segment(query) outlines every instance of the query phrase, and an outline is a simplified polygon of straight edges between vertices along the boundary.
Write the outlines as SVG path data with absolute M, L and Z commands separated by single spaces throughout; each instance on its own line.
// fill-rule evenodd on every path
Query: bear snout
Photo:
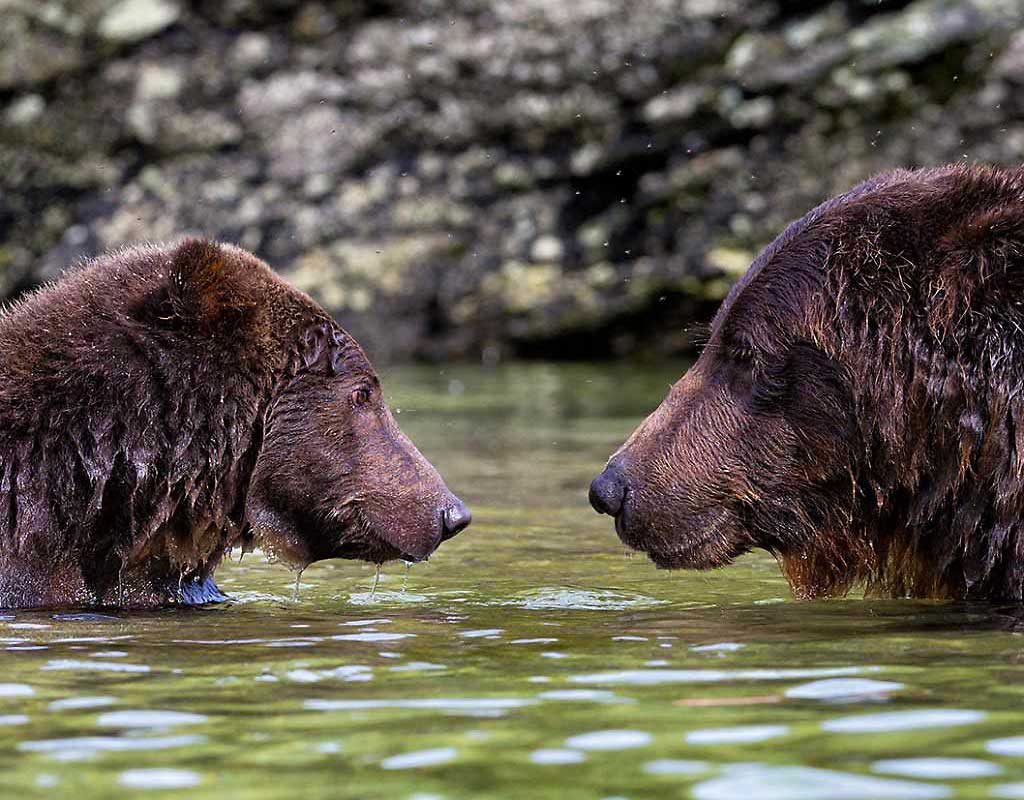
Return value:
M 472 520 L 472 513 L 462 500 L 454 496 L 451 503 L 442 512 L 442 542 L 450 539 L 468 527 Z
M 390 557 L 410 562 L 420 562 L 428 560 L 444 541 L 452 538 L 469 526 L 472 520 L 472 513 L 462 500 L 452 495 L 448 495 L 431 515 L 432 522 L 425 525 L 408 528 L 402 533 L 386 527 L 380 538 L 398 552 Z
M 618 464 L 612 462 L 594 479 L 590 486 L 589 493 L 589 502 L 598 513 L 616 517 L 621 513 L 628 486 L 625 474 Z

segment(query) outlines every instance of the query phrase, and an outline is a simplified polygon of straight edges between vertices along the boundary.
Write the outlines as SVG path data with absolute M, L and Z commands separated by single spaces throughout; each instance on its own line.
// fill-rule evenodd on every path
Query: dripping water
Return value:
M 375 568 L 375 575 L 370 594 L 370 601 L 372 602 L 375 598 L 375 594 L 380 580 L 381 574 L 381 565 L 376 563 Z

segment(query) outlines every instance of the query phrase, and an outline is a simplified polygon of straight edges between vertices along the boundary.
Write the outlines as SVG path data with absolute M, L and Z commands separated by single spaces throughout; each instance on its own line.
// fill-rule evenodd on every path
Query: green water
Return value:
M 402 564 L 388 566 L 372 598 L 372 566 L 335 561 L 308 568 L 293 601 L 294 575 L 251 555 L 219 572 L 220 586 L 237 599 L 221 608 L 114 616 L 18 613 L 0 621 L 0 784 L 4 796 L 81 798 L 190 793 L 191 797 L 413 798 L 857 798 L 1024 797 L 1024 638 L 1024 616 L 1007 607 L 864 600 L 793 603 L 772 559 L 756 554 L 717 574 L 660 573 L 641 556 L 626 557 L 609 524 L 586 505 L 586 487 L 609 453 L 660 398 L 683 365 L 649 369 L 590 365 L 390 370 L 383 377 L 400 422 L 474 510 L 474 525 L 406 576 Z

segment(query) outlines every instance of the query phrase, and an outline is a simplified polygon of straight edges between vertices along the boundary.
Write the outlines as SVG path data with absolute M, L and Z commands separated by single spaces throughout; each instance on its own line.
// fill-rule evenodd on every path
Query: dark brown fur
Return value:
M 756 261 L 721 306 L 706 350 L 660 406 L 613 457 L 594 485 L 595 506 L 615 513 L 621 538 L 666 567 L 716 567 L 757 546 L 777 554 L 796 595 L 804 597 L 840 594 L 861 583 L 875 595 L 1023 599 L 1024 588 L 1024 169 L 953 167 L 886 173 L 822 205 L 788 228 Z
M 445 510 L 459 504 L 433 469 L 399 430 L 382 400 L 377 376 L 359 346 L 308 297 L 288 285 L 255 257 L 237 248 L 189 239 L 177 247 L 134 247 L 101 257 L 18 304 L 0 319 L 0 607 L 149 606 L 223 599 L 211 578 L 227 549 L 259 542 L 267 551 L 297 568 L 324 557 L 355 557 L 379 562 L 397 557 L 424 558 L 442 541 Z

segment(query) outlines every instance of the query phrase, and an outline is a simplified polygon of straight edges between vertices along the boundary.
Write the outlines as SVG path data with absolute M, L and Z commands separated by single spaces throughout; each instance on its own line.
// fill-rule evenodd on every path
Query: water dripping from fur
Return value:
M 381 565 L 376 563 L 375 568 L 375 575 L 370 594 L 370 601 L 372 602 L 375 598 L 375 594 L 378 587 L 381 575 Z

